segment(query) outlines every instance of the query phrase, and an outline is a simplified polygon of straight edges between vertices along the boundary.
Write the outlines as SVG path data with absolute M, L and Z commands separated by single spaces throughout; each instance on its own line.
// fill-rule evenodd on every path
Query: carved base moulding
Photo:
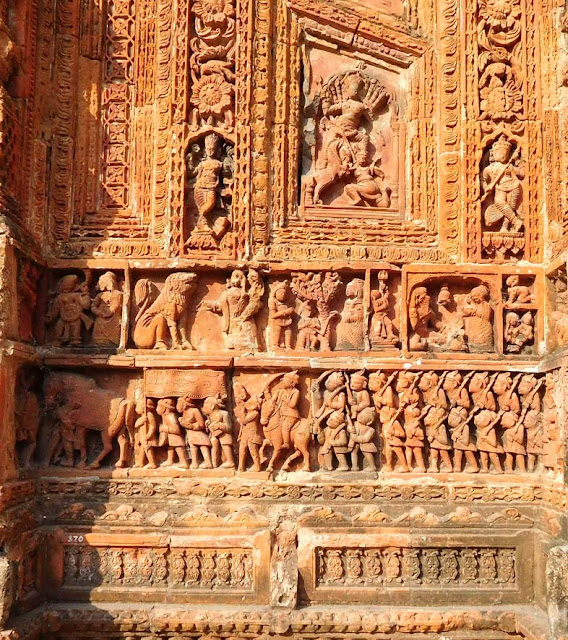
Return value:
M 24 640 L 52 640 L 74 638 L 78 632 L 87 633 L 95 628 L 114 640 L 124 637 L 124 627 L 132 638 L 200 640 L 220 639 L 247 640 L 260 637 L 269 640 L 283 640 L 292 637 L 302 640 L 338 640 L 347 636 L 360 640 L 387 640 L 401 637 L 422 640 L 444 638 L 459 640 L 472 634 L 484 640 L 537 640 L 538 636 L 525 634 L 517 630 L 525 622 L 523 611 L 513 612 L 481 607 L 473 609 L 457 607 L 450 612 L 441 613 L 422 608 L 406 609 L 402 607 L 393 612 L 391 607 L 369 611 L 369 607 L 333 607 L 333 613 L 326 607 L 311 607 L 301 612 L 273 612 L 261 609 L 235 608 L 198 609 L 155 606 L 135 612 L 130 609 L 99 603 L 96 608 L 73 607 L 73 611 L 56 604 L 47 612 L 40 613 L 35 622 L 30 620 L 19 635 Z

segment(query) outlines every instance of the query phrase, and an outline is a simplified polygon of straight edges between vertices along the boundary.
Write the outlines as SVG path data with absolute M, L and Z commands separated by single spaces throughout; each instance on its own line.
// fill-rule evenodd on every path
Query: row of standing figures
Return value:
M 293 462 L 301 457 L 301 470 L 311 471 L 310 450 L 314 441 L 319 444 L 317 456 L 320 469 L 341 471 L 377 468 L 376 455 L 382 450 L 383 471 L 414 472 L 492 472 L 534 471 L 540 459 L 545 468 L 556 468 L 561 455 L 556 411 L 552 396 L 555 381 L 528 374 L 473 372 L 374 372 L 367 376 L 363 372 L 347 373 L 335 371 L 326 373 L 313 383 L 311 392 L 312 418 L 302 418 L 300 413 L 301 393 L 297 372 L 274 375 L 259 395 L 250 395 L 241 383 L 234 383 L 234 421 L 222 398 L 206 398 L 201 407 L 191 397 L 147 399 L 145 409 L 135 424 L 135 466 L 157 466 L 156 448 L 168 447 L 166 464 L 179 464 L 184 467 L 205 469 L 217 467 L 256 471 L 273 470 L 284 457 L 281 469 L 290 470 Z M 240 427 L 235 435 L 233 421 Z

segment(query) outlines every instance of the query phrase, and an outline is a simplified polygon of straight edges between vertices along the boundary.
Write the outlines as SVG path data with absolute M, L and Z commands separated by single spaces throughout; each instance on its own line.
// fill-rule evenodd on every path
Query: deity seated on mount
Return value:
M 398 208 L 396 181 L 393 171 L 394 146 L 390 108 L 391 96 L 379 80 L 361 66 L 334 74 L 326 79 L 318 92 L 310 98 L 317 104 L 315 146 L 311 149 L 313 166 L 303 177 L 303 206 L 311 211 L 324 206 L 327 212 L 335 209 L 344 211 L 369 210 L 389 211 Z

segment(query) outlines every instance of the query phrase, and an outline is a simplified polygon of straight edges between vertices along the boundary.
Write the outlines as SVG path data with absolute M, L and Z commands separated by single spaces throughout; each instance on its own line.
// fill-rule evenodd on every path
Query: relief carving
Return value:
M 204 310 L 221 315 L 223 324 L 222 328 L 225 344 L 228 349 L 241 349 L 247 351 L 254 351 L 259 348 L 258 333 L 256 318 L 257 314 L 264 306 L 264 294 L 265 286 L 260 276 L 256 270 L 250 269 L 247 276 L 244 271 L 236 269 L 227 281 L 225 290 L 220 294 L 218 302 L 203 301 L 199 307 Z
M 378 209 L 390 209 L 392 188 L 380 166 L 386 142 L 382 131 L 374 126 L 378 114 L 388 110 L 391 97 L 384 86 L 362 68 L 331 75 L 323 84 L 318 99 L 321 111 L 316 118 L 318 145 L 315 151 L 314 168 L 305 178 L 304 189 L 304 199 L 306 206 L 317 205 L 326 205 L 352 207 L 372 207 Z
M 482 241 L 485 254 L 491 256 L 498 262 L 502 262 L 511 254 L 521 254 L 525 246 L 524 233 L 524 221 L 522 208 L 523 196 L 523 181 L 525 174 L 519 143 L 515 144 L 502 135 L 493 142 L 486 154 L 486 158 L 482 164 L 481 181 L 482 186 L 481 203 L 483 222 L 483 237 Z
M 193 349 L 188 337 L 188 323 L 189 304 L 197 283 L 197 274 L 180 272 L 169 275 L 166 279 L 162 290 L 154 298 L 153 285 L 148 279 L 140 279 L 136 284 L 134 292 L 138 310 L 134 321 L 133 338 L 136 347 L 143 349 Z
M 103 449 L 87 467 L 94 470 L 111 454 L 114 440 L 118 441 L 120 452 L 116 467 L 127 466 L 130 462 L 130 453 L 135 441 L 135 406 L 133 401 L 98 386 L 93 379 L 76 373 L 54 372 L 47 376 L 44 386 L 44 394 L 46 407 L 51 423 L 51 431 L 45 459 L 45 464 L 54 464 L 58 462 L 63 466 L 72 467 L 76 465 L 80 468 L 87 466 L 87 437 L 90 432 L 99 432 Z M 80 453 L 79 463 L 75 462 L 75 451 Z

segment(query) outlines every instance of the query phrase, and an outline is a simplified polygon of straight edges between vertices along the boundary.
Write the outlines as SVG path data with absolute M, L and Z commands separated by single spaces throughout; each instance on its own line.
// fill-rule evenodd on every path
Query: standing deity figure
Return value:
M 199 163 L 197 167 L 197 174 L 194 187 L 194 198 L 198 213 L 198 218 L 196 226 L 197 230 L 210 230 L 210 225 L 209 215 L 215 210 L 219 194 L 220 180 L 220 175 L 223 168 L 223 164 L 217 157 L 219 142 L 219 138 L 216 134 L 212 133 L 205 137 L 204 142 L 205 157 Z M 226 218 L 224 223 L 228 224 Z
M 191 469 L 211 469 L 213 465 L 211 459 L 211 449 L 212 445 L 202 413 L 196 406 L 194 400 L 191 396 L 187 395 L 179 398 L 177 402 L 177 412 L 181 415 L 179 419 L 180 425 L 184 427 L 186 431 L 186 439 L 190 447 L 191 457 Z M 199 454 L 201 454 L 202 462 L 199 464 Z
M 524 176 L 524 172 L 519 162 L 519 149 L 513 152 L 513 144 L 502 135 L 494 142 L 489 155 L 489 163 L 482 173 L 482 202 L 489 202 L 484 211 L 484 220 L 487 227 L 492 228 L 500 224 L 500 232 L 521 232 L 523 225 L 523 220 L 520 214 L 520 210 L 522 195 L 522 180 Z
M 393 321 L 388 316 L 390 294 L 387 282 L 389 274 L 385 271 L 380 271 L 378 277 L 378 289 L 371 292 L 371 301 L 373 312 L 371 320 L 369 336 L 372 349 L 387 345 L 395 345 L 398 339 L 395 333 Z
M 82 344 L 82 338 L 81 334 L 83 325 L 88 330 L 92 327 L 93 323 L 92 319 L 86 315 L 85 311 L 91 309 L 91 301 L 88 282 L 80 282 L 79 277 L 74 274 L 63 276 L 58 284 L 58 292 L 45 318 L 46 324 L 51 324 L 55 322 L 55 340 L 58 345 L 65 345 L 76 346 Z
M 119 288 L 116 274 L 109 270 L 100 276 L 96 287 L 99 293 L 94 298 L 91 305 L 91 311 L 95 317 L 92 337 L 92 341 L 99 346 L 118 346 L 120 342 L 123 295 Z
M 135 458 L 134 467 L 140 467 L 157 468 L 157 464 L 154 450 L 158 445 L 158 426 L 155 413 L 156 409 L 155 401 L 151 398 L 147 398 L 143 404 L 143 408 L 137 410 L 140 416 L 136 421 L 134 426 L 135 430 Z
M 235 465 L 233 453 L 234 440 L 232 422 L 228 411 L 225 410 L 223 399 L 216 397 L 207 397 L 203 404 L 203 412 L 206 417 L 206 425 L 210 435 L 212 447 L 212 462 L 214 467 L 229 468 L 234 469 Z M 223 460 L 221 463 L 221 456 Z
M 256 322 L 255 318 L 263 305 L 264 285 L 258 273 L 254 269 L 249 270 L 248 281 L 243 270 L 235 269 L 227 282 L 226 289 L 220 294 L 218 302 L 203 301 L 200 307 L 204 309 L 221 315 L 223 322 L 222 328 L 227 348 L 232 349 L 256 350 L 258 346 L 258 339 Z
M 471 290 L 470 294 L 466 297 L 463 312 L 466 336 L 469 349 L 473 352 L 490 351 L 493 349 L 494 340 L 493 333 L 493 311 L 490 301 L 490 295 L 488 287 L 484 285 L 478 285 Z
M 286 302 L 289 291 L 289 287 L 288 283 L 284 281 L 276 284 L 270 296 L 268 305 L 269 315 L 269 325 L 272 345 L 273 349 L 283 348 L 287 350 L 292 349 L 292 317 L 295 311 L 294 306 L 289 306 Z
M 161 417 L 162 421 L 160 445 L 167 444 L 168 448 L 168 455 L 164 466 L 171 466 L 175 464 L 175 456 L 177 455 L 179 465 L 186 469 L 190 467 L 186 449 L 184 435 L 176 414 L 176 406 L 174 400 L 170 398 L 164 398 L 159 400 L 157 404 L 156 413 Z
M 197 274 L 181 272 L 170 274 L 166 279 L 162 290 L 155 300 L 151 303 L 151 294 L 152 286 L 149 280 L 143 278 L 137 282 L 135 288 L 135 300 L 139 308 L 135 321 L 133 339 L 137 347 L 143 349 L 167 349 L 169 340 L 173 349 L 193 349 L 189 339 L 187 324 L 189 316 L 189 303 L 196 286 Z

